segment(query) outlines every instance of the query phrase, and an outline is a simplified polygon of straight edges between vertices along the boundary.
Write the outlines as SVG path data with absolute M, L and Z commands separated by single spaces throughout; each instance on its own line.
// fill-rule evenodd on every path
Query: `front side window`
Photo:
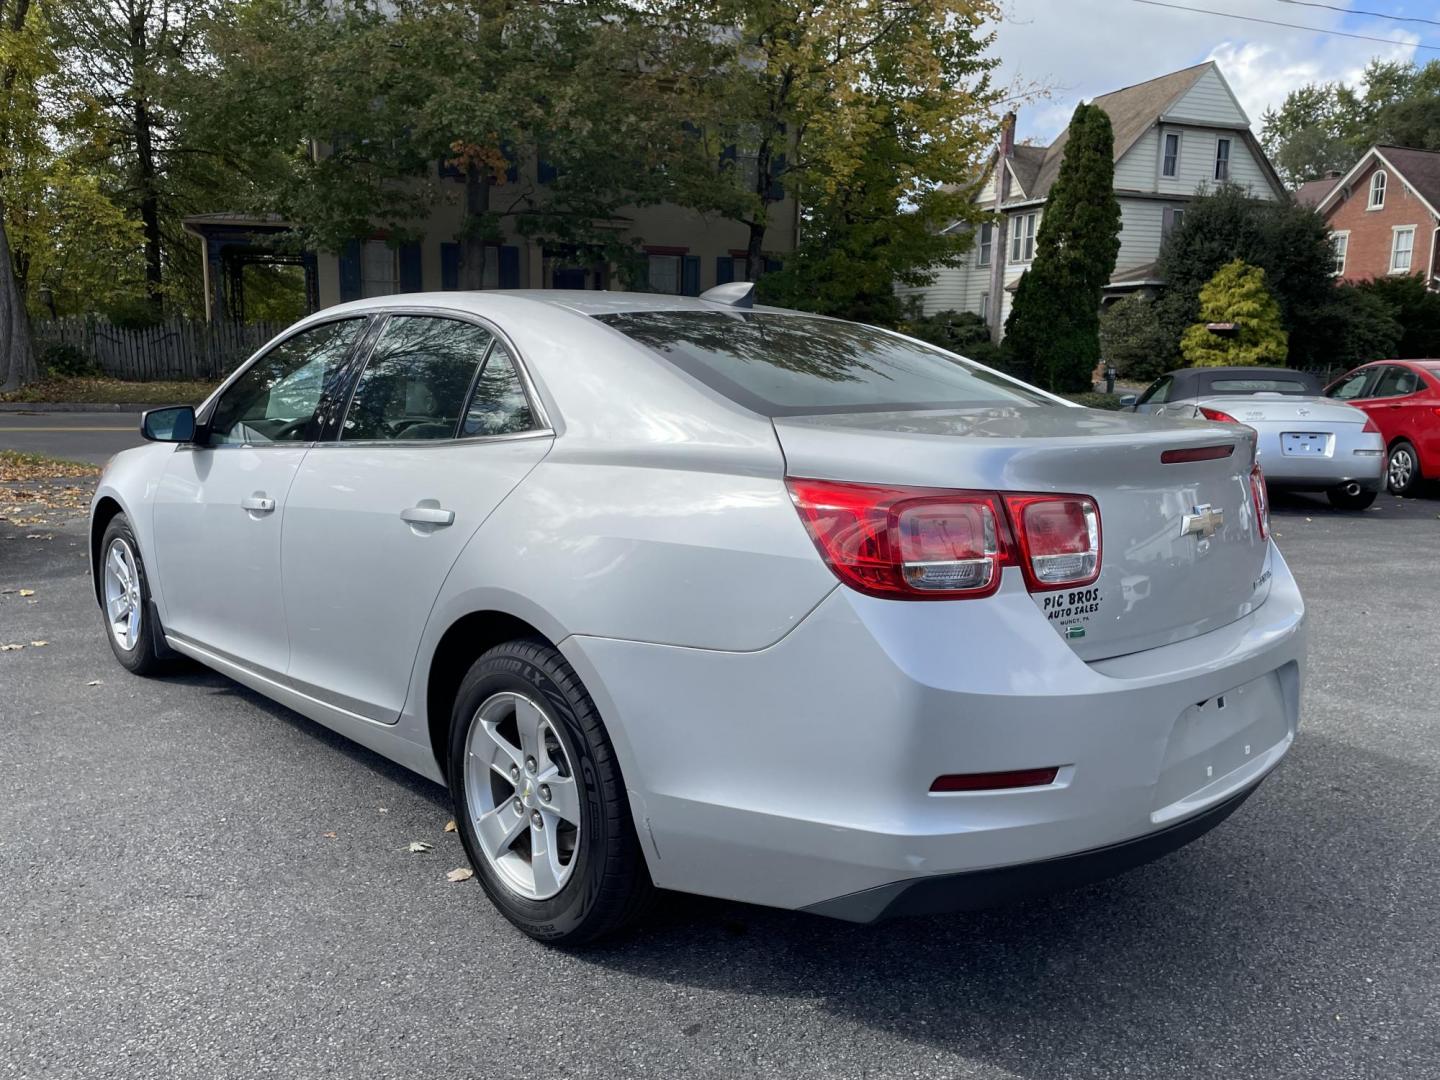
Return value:
M 1055 404 L 1041 394 L 986 371 L 953 354 L 869 326 L 811 316 L 763 313 L 683 310 L 616 313 L 597 318 L 655 352 L 687 374 L 750 410 L 768 416 L 983 406 L 1007 408 Z
M 1035 212 L 1015 218 L 1015 231 L 1011 241 L 1011 262 L 1030 262 L 1033 258 L 1037 216 Z
M 1227 138 L 1218 138 L 1216 144 L 1216 154 L 1214 172 L 1214 180 L 1219 181 L 1228 181 L 1230 174 L 1230 162 L 1231 140 Z
M 209 445 L 261 445 L 279 442 L 302 442 L 319 436 L 313 419 L 324 391 L 332 391 L 349 352 L 363 329 L 365 319 L 353 318 L 325 323 L 290 336 L 257 359 L 219 398 L 209 420 Z
M 460 320 L 426 316 L 394 316 L 389 319 L 357 384 L 339 434 L 342 441 L 427 441 L 455 437 L 467 396 L 481 362 L 494 339 L 492 334 L 481 326 Z
M 1333 261 L 1331 271 L 1333 276 L 1340 276 L 1344 274 L 1348 247 L 1348 232 L 1337 232 L 1331 234 L 1332 256 Z
M 1178 169 L 1178 159 L 1180 143 L 1180 134 L 1172 132 L 1165 135 L 1164 151 L 1162 166 L 1162 177 L 1176 177 Z
M 647 256 L 648 262 L 648 279 L 649 291 L 667 294 L 680 295 L 682 291 L 682 259 L 681 255 L 661 254 L 651 254 Z
M 1373 210 L 1384 209 L 1387 180 L 1387 173 L 1383 170 L 1377 170 L 1371 178 L 1367 208 Z
M 1166 402 L 1174 379 L 1168 375 L 1162 377 L 1151 384 L 1138 400 L 1137 405 L 1156 404 L 1162 404 Z
M 1391 266 L 1390 273 L 1409 273 L 1411 269 L 1415 228 L 1410 226 L 1400 228 L 1396 228 L 1393 232 Z
M 463 437 L 489 436 L 511 434 L 528 430 L 536 426 L 513 358 L 503 343 L 497 340 L 485 362 L 484 368 L 476 382 L 465 415 L 461 431 Z
M 389 295 L 398 292 L 398 281 L 397 252 L 382 240 L 368 240 L 363 244 L 361 270 L 361 298 Z
M 979 229 L 977 249 L 977 266 L 982 267 L 991 265 L 993 246 L 993 224 L 987 222 L 982 224 Z
M 1374 374 L 1374 369 L 1360 369 L 1345 376 L 1334 384 L 1326 392 L 1326 396 L 1344 401 L 1359 399 L 1365 396 L 1365 389 Z

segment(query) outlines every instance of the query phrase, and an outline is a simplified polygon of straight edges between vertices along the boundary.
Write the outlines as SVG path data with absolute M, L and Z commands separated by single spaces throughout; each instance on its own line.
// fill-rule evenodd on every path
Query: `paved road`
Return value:
M 111 660 L 89 597 L 79 526 L 56 528 L 51 541 L 0 538 L 0 588 L 35 588 L 34 598 L 0 595 L 0 640 L 50 642 L 0 659 L 0 1077 L 707 1077 L 1246 1078 L 1324 1080 L 1440 1077 L 1440 708 L 1440 574 L 1440 502 L 1385 498 L 1365 516 L 1335 516 L 1318 500 L 1279 498 L 1274 524 L 1311 604 L 1312 658 L 1301 737 L 1287 763 L 1232 820 L 1188 849 L 1111 882 L 990 913 L 861 927 L 733 904 L 676 898 L 648 929 L 598 950 L 569 955 L 529 943 L 492 912 L 475 882 L 447 885 L 443 874 L 463 861 L 443 791 L 224 679 L 198 670 L 165 681 L 131 678 Z M 434 842 L 435 854 L 408 854 L 414 839 Z
M 108 412 L 39 412 L 35 413 L 0 411 L 0 450 L 15 450 L 45 454 L 50 456 L 102 464 L 117 452 L 143 442 L 138 430 L 140 413 Z

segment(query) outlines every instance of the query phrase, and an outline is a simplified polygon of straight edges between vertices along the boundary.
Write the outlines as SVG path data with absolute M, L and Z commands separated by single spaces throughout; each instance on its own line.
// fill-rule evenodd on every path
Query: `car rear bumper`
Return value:
M 616 741 L 652 876 L 661 887 L 863 920 L 911 910 L 985 903 L 1023 880 L 1027 888 L 1065 885 L 1085 853 L 1086 874 L 1159 855 L 1214 824 L 1280 762 L 1296 734 L 1305 645 L 1303 605 L 1289 569 L 1276 551 L 1268 600 L 1241 620 L 1188 640 L 1108 660 L 1082 662 L 1042 616 L 1015 573 L 987 600 L 929 604 L 877 600 L 838 587 L 782 640 L 759 652 L 725 653 L 576 635 L 560 645 L 594 695 Z M 1059 767 L 1051 785 L 993 792 L 930 793 L 939 774 Z
M 1299 456 L 1284 453 L 1283 434 L 1304 429 L 1303 420 L 1284 424 L 1251 424 L 1257 431 L 1257 452 L 1268 483 L 1280 487 L 1320 490 L 1351 482 L 1359 483 L 1364 490 L 1379 491 L 1383 480 L 1386 462 L 1383 436 L 1376 432 L 1365 433 L 1360 424 L 1316 425 L 1317 430 L 1330 435 L 1325 454 Z

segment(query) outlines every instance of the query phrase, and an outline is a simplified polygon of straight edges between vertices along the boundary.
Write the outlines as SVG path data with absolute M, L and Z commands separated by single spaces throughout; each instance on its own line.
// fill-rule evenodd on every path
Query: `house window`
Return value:
M 744 256 L 721 256 L 717 262 L 717 281 L 730 282 L 744 282 L 749 280 L 748 259 Z M 728 266 L 728 276 L 724 273 Z
M 1162 239 L 1167 237 L 1182 225 L 1185 212 L 1184 208 L 1166 207 L 1162 213 Z
M 648 254 L 648 287 L 651 292 L 679 295 L 682 291 L 682 256 L 677 254 Z
M 384 240 L 366 240 L 363 246 L 361 268 L 361 296 L 365 298 L 395 294 L 398 290 L 397 251 Z
M 989 266 L 992 260 L 993 240 L 993 224 L 985 223 L 980 226 L 977 250 L 977 266 L 982 267 Z
M 1180 143 L 1180 133 L 1166 133 L 1164 141 L 1164 152 L 1162 164 L 1162 176 L 1167 177 L 1175 177 L 1177 174 Z
M 1410 226 L 1398 227 L 1393 230 L 1392 253 L 1390 270 L 1391 274 L 1407 274 L 1411 271 L 1415 226 Z
M 989 324 L 990 308 L 990 294 L 987 292 L 981 294 L 980 303 L 980 316 L 983 322 Z
M 1383 209 L 1384 205 L 1387 181 L 1387 173 L 1382 170 L 1377 170 L 1372 176 L 1369 189 L 1369 196 L 1367 209 L 1372 210 Z
M 1029 262 L 1033 259 L 1037 214 L 1032 212 L 1015 218 L 1015 230 L 1011 240 L 1010 262 Z
M 1230 180 L 1230 162 L 1231 140 L 1227 138 L 1218 138 L 1216 144 L 1216 153 L 1214 171 L 1214 179 L 1221 182 Z
M 1336 232 L 1331 234 L 1332 253 L 1333 257 L 1332 275 L 1337 276 L 1343 275 L 1345 268 L 1346 257 L 1348 248 L 1348 232 Z

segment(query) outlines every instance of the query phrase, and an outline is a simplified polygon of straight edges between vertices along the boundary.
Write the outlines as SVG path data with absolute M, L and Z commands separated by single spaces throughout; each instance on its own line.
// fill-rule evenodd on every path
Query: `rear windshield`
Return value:
M 952 354 L 859 324 L 799 315 L 689 310 L 606 314 L 597 318 L 660 354 L 683 371 L 745 407 L 767 416 L 997 405 L 1056 405 L 1050 399 L 974 366 Z
M 1323 392 L 1318 379 L 1305 373 L 1297 372 L 1281 376 L 1216 377 L 1209 380 L 1208 393 L 1218 395 L 1247 395 L 1261 393 L 1275 393 L 1305 396 L 1318 396 Z

